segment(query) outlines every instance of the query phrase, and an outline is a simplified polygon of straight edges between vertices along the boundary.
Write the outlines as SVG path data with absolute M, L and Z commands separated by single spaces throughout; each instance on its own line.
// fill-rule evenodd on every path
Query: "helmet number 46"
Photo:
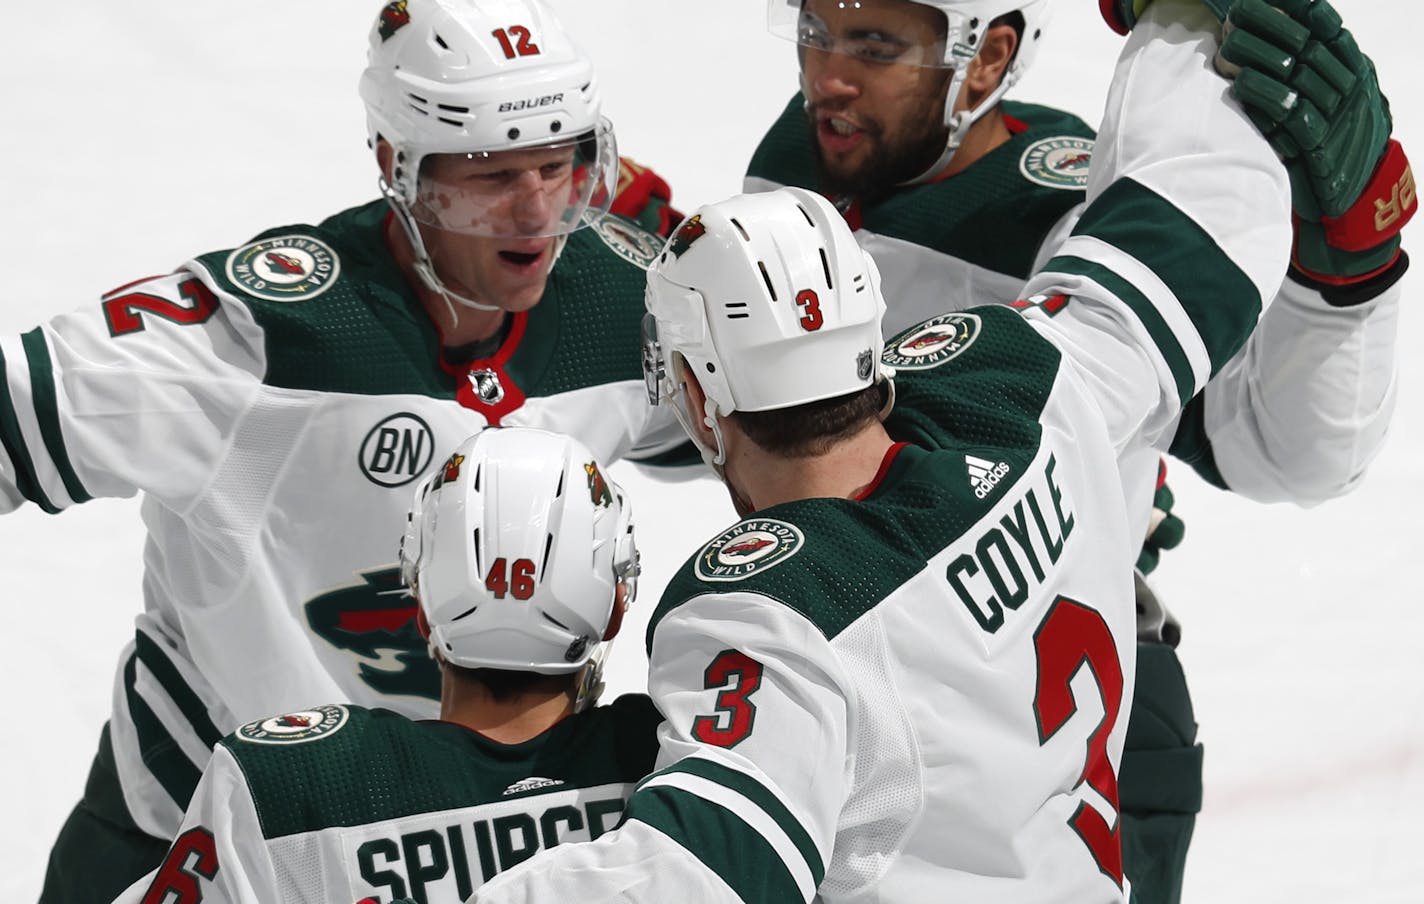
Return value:
M 536 586 L 533 577 L 535 566 L 531 560 L 524 558 L 517 559 L 506 570 L 506 558 L 500 557 L 493 562 L 485 580 L 486 589 L 496 598 L 503 599 L 507 593 L 519 600 L 527 600 L 532 597 Z
M 502 51 L 507 59 L 513 59 L 517 57 L 537 55 L 541 52 L 539 47 L 531 41 L 531 31 L 527 27 L 520 25 L 515 25 L 508 28 L 495 29 L 492 33 L 501 46 Z
M 796 294 L 795 301 L 802 311 L 799 322 L 803 329 L 809 332 L 817 330 L 823 325 L 823 316 L 820 310 L 818 297 L 815 291 L 810 289 L 803 289 Z

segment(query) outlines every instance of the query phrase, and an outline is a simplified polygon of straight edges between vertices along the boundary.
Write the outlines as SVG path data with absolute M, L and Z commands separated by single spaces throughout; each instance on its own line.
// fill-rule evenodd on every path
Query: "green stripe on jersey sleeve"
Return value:
M 67 492 L 75 503 L 83 503 L 92 499 L 72 466 L 64 441 L 58 413 L 58 402 L 55 388 L 53 363 L 42 330 L 37 328 L 22 335 L 21 340 L 29 362 L 34 408 L 47 451 L 62 480 Z
M 35 473 L 33 461 L 21 430 L 16 409 L 8 387 L 8 368 L 13 364 L 7 361 L 2 350 L 0 350 L 0 441 L 15 470 L 15 484 L 21 495 L 48 513 L 55 514 L 61 510 L 52 503 L 44 492 Z
M 699 757 L 689 757 L 647 778 L 630 799 L 625 817 L 653 826 L 695 855 L 747 902 L 808 900 L 825 875 L 824 863 L 808 833 L 776 796 L 748 775 Z
M 1101 264 L 1073 256 L 1053 258 L 1044 269 L 1059 273 L 1080 276 L 1095 281 L 1131 309 L 1143 325 L 1166 361 L 1174 379 L 1180 403 L 1184 405 L 1195 394 L 1195 379 L 1190 360 L 1168 324 L 1151 300 L 1132 284 Z
M 1074 236 L 1087 235 L 1109 244 L 1147 269 L 1168 288 L 1196 331 L 1210 360 L 1210 372 L 1214 375 L 1243 345 L 1261 311 L 1261 299 L 1252 281 L 1204 229 L 1170 201 L 1131 179 L 1119 179 L 1089 205 L 1074 230 Z M 1145 298 L 1146 286 L 1136 286 L 1138 298 Z M 1043 269 L 1050 271 L 1061 270 L 1055 260 Z M 1159 304 L 1169 303 L 1168 299 L 1152 299 Z

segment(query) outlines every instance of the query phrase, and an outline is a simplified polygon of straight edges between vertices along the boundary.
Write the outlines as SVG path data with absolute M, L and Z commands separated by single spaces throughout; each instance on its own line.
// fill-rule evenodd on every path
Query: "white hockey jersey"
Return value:
M 662 245 L 659 239 L 615 217 L 571 235 L 539 305 L 515 316 L 508 336 L 490 358 L 452 364 L 442 360 L 440 339 L 384 245 L 385 204 L 377 202 L 339 214 L 321 225 L 276 229 L 235 250 L 202 255 L 173 273 L 114 290 L 93 306 L 0 342 L 0 512 L 27 500 L 54 512 L 94 497 L 144 495 L 145 548 L 144 609 L 116 677 L 110 733 L 125 801 L 141 829 L 170 839 L 212 747 L 221 737 L 249 719 L 334 701 L 383 706 L 415 718 L 436 714 L 440 677 L 414 625 L 415 606 L 400 592 L 396 548 L 414 482 L 465 437 L 491 423 L 533 426 L 574 434 L 605 462 L 684 438 L 672 418 L 649 408 L 641 378 L 638 342 L 645 265 Z
M 1139 24 L 1119 65 L 1104 132 L 1115 152 L 1100 156 L 1076 232 L 1029 285 L 1024 314 L 993 306 L 940 316 L 895 336 L 882 359 L 898 370 L 896 406 L 886 423 L 895 445 L 872 486 L 854 499 L 810 498 L 760 511 L 706 544 L 671 582 L 649 627 L 650 692 L 665 716 L 658 768 L 631 797 L 624 825 L 595 842 L 543 853 L 476 891 L 478 904 L 552 901 L 926 902 L 1119 902 L 1127 899 L 1118 843 L 1117 783 L 1136 649 L 1131 567 L 1140 540 L 1130 516 L 1148 503 L 1129 460 L 1167 437 L 1180 407 L 1241 347 L 1285 265 L 1290 240 L 1285 173 L 1210 70 L 1214 39 L 1163 17 L 1205 15 L 1201 8 L 1160 0 Z M 1136 79 L 1152 79 L 1155 91 L 1124 91 Z

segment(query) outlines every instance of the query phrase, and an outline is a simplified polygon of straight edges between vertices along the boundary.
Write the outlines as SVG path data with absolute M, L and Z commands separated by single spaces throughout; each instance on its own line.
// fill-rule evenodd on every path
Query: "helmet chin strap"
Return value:
M 1016 76 L 1006 74 L 997 87 L 973 109 L 952 113 L 953 103 L 963 83 L 959 78 L 952 81 L 946 106 L 944 123 L 948 130 L 948 134 L 944 150 L 933 164 L 918 176 L 898 184 L 904 186 L 923 184 L 937 178 L 948 166 L 970 128 L 994 107 L 1016 80 Z
M 440 296 L 444 302 L 453 327 L 458 325 L 459 317 L 456 305 L 475 310 L 492 312 L 505 310 L 499 306 L 486 304 L 456 292 L 445 285 L 436 272 L 416 223 L 406 203 L 383 177 L 378 177 L 378 183 L 381 193 L 385 198 L 406 235 L 414 255 L 414 269 L 426 287 Z M 567 234 L 556 237 L 549 265 L 550 270 L 566 246 Z

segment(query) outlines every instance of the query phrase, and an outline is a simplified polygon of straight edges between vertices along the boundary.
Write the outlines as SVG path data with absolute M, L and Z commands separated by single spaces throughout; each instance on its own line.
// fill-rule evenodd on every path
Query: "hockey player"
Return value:
M 1049 0 L 867 0 L 850 6 L 821 0 L 768 0 L 770 29 L 799 44 L 802 88 L 767 134 L 747 169 L 748 192 L 789 184 L 818 189 L 834 200 L 885 274 L 888 334 L 943 310 L 991 301 L 1014 303 L 1033 268 L 1057 254 L 1082 213 L 1095 136 L 1082 121 L 1062 111 L 1000 99 L 1032 64 L 1048 27 Z M 1281 49 L 1273 71 L 1259 52 L 1249 56 L 1266 87 L 1250 91 L 1243 101 L 1263 125 L 1291 116 L 1289 136 L 1276 142 L 1290 163 L 1298 233 L 1290 271 L 1251 342 L 1185 410 L 1171 450 L 1214 484 L 1260 501 L 1319 502 L 1355 487 L 1383 440 L 1393 410 L 1398 281 L 1408 264 L 1397 233 L 1414 209 L 1412 177 L 1397 144 L 1389 141 L 1390 117 L 1368 60 L 1360 55 L 1327 2 L 1278 2 L 1315 33 L 1253 2 L 1225 53 L 1248 53 L 1251 38 Z M 1145 902 L 1178 900 L 1183 862 L 1201 799 L 1201 757 L 1191 705 L 1175 648 L 1179 633 L 1142 582 L 1144 644 L 1124 767 L 1123 804 L 1127 865 Z M 1183 536 L 1160 458 L 1148 452 L 1139 463 L 1142 479 L 1158 487 L 1155 502 L 1140 513 L 1145 544 L 1136 565 L 1145 572 Z M 1104 0 L 1102 7 L 1120 32 L 1132 22 L 1133 0 Z M 1310 86 L 1298 111 L 1281 109 L 1293 85 Z M 1378 231 L 1372 219 L 1378 201 L 1386 215 Z
M 638 561 L 629 502 L 582 444 L 567 437 L 527 428 L 488 429 L 470 438 L 418 487 L 401 549 L 402 580 L 419 603 L 419 624 L 442 675 L 440 721 L 413 721 L 388 710 L 330 703 L 248 723 L 218 743 L 163 866 L 127 891 L 120 902 L 175 900 L 264 904 L 281 901 L 462 901 L 479 883 L 548 846 L 597 837 L 615 825 L 634 784 L 652 770 L 659 716 L 645 695 L 625 695 L 609 706 L 594 707 L 601 660 L 635 594 Z
M 437 463 L 432 456 L 488 424 L 540 426 L 575 435 L 603 462 L 656 446 L 660 416 L 669 441 L 686 442 L 675 421 L 648 409 L 636 349 L 645 266 L 662 242 L 632 223 L 602 214 L 613 198 L 618 155 L 590 61 L 537 0 L 400 0 L 385 4 L 370 35 L 369 64 L 360 81 L 382 197 L 313 225 L 279 226 L 234 249 L 198 255 L 169 275 L 136 282 L 21 336 L 0 338 L 0 511 L 28 502 L 54 512 L 95 497 L 144 494 L 145 549 L 144 611 L 117 671 L 112 711 L 81 803 L 66 822 L 51 858 L 42 900 L 107 902 L 162 858 L 214 743 L 251 719 L 331 701 L 384 706 L 415 719 L 436 714 L 440 676 L 415 628 L 415 607 L 402 598 L 385 526 L 404 513 L 411 485 Z
M 651 392 L 673 407 L 724 481 L 743 520 L 701 548 L 670 583 L 649 625 L 650 693 L 665 718 L 657 771 L 634 791 L 622 827 L 594 842 L 547 851 L 475 892 L 477 904 L 550 901 L 1125 902 L 1117 773 L 1134 673 L 1135 627 L 1131 565 L 1141 541 L 1133 517 L 1151 497 L 1131 463 L 1144 446 L 1167 441 L 1181 405 L 1240 348 L 1285 265 L 1290 242 L 1285 172 L 1212 71 L 1215 29 L 1206 9 L 1183 0 L 1157 0 L 1129 41 L 1115 76 L 1102 132 L 1115 153 L 1098 158 L 1076 234 L 1030 283 L 1022 314 L 995 304 L 942 315 L 899 333 L 882 351 L 878 270 L 829 200 L 800 187 L 744 196 L 703 208 L 681 225 L 649 274 L 644 362 Z

